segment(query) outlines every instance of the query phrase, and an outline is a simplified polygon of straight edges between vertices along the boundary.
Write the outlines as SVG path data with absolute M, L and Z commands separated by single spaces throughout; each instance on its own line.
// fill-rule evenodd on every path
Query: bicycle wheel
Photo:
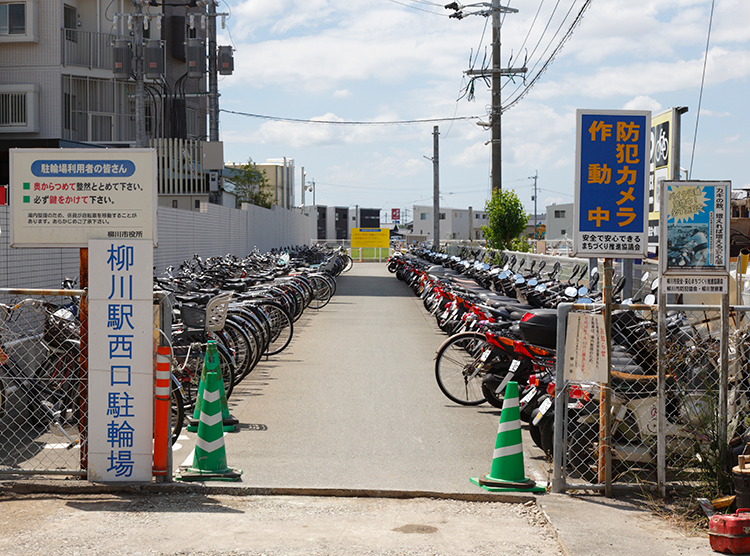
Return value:
M 332 295 L 332 290 L 327 280 L 322 275 L 312 275 L 310 278 L 313 288 L 314 296 L 310 306 L 315 309 L 319 309 L 325 306 L 329 302 Z
M 185 409 L 183 397 L 180 386 L 180 384 L 173 376 L 171 382 L 172 386 L 170 400 L 170 406 L 171 444 L 173 445 L 177 442 L 185 421 Z
M 278 354 L 286 348 L 290 342 L 293 335 L 293 323 L 287 312 L 279 305 L 275 303 L 263 302 L 256 306 L 265 313 L 271 328 L 271 336 L 268 348 L 263 355 L 269 356 Z
M 485 373 L 484 364 L 491 356 L 492 347 L 485 339 L 484 334 L 473 332 L 466 332 L 455 335 L 444 342 L 438 350 L 435 363 L 435 375 L 440 390 L 452 401 L 458 404 L 468 406 L 474 406 L 482 404 L 485 400 L 482 390 L 482 379 Z
M 252 350 L 251 341 L 245 330 L 229 318 L 225 321 L 224 328 L 220 331 L 208 333 L 210 337 L 220 337 L 227 347 L 234 358 L 235 364 L 234 368 L 235 372 L 234 380 L 235 384 L 241 380 L 249 371 L 255 360 L 256 355 Z

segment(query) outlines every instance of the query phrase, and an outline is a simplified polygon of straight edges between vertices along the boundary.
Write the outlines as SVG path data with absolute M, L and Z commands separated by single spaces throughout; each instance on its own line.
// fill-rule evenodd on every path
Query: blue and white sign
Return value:
M 11 247 L 87 247 L 89 239 L 149 239 L 156 247 L 157 170 L 155 149 L 10 149 L 10 191 L 12 214 Z
M 647 253 L 648 207 L 648 193 L 650 154 L 649 141 L 651 123 L 649 111 L 609 111 L 577 110 L 577 149 L 576 153 L 574 257 L 643 258 Z
M 152 281 L 153 248 L 150 240 L 90 240 L 89 245 L 89 267 L 92 278 L 89 290 L 89 441 L 89 457 L 88 478 L 92 481 L 112 482 L 121 481 L 151 481 L 152 470 L 154 382 L 153 365 L 153 304 Z

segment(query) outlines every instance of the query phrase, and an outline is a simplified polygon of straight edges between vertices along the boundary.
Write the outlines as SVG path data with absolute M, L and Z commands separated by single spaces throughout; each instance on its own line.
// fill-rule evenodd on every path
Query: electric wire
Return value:
M 397 0 L 387 0 L 390 2 L 412 9 L 420 11 L 427 13 L 444 17 L 449 17 L 449 15 L 444 13 L 432 11 L 405 3 Z
M 561 39 L 557 46 L 538 73 L 533 77 L 522 91 L 511 101 L 505 106 L 503 110 L 508 110 L 523 99 L 539 79 L 546 71 L 566 42 L 572 35 L 574 30 L 580 23 L 585 12 L 591 4 L 591 0 L 586 0 L 578 14 L 566 33 Z
M 447 118 L 435 118 L 406 120 L 384 121 L 348 121 L 320 120 L 302 119 L 271 116 L 221 109 L 220 112 L 248 117 L 280 122 L 310 124 L 334 125 L 351 126 L 381 126 L 404 125 L 410 125 L 451 121 L 471 120 L 480 118 L 477 116 L 466 116 Z
M 692 172 L 696 145 L 699 119 L 701 110 L 702 99 L 704 87 L 707 62 L 709 52 L 709 48 L 713 16 L 714 12 L 715 0 L 712 0 L 711 11 L 710 13 L 708 30 L 701 82 L 698 105 L 697 110 L 693 144 L 691 151 L 691 159 L 688 174 L 688 179 L 692 179 Z

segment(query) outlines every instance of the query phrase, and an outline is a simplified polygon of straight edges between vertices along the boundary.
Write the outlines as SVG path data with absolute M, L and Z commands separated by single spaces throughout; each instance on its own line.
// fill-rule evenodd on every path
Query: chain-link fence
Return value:
M 707 487 L 715 492 L 731 492 L 731 466 L 736 464 L 731 447 L 743 448 L 749 414 L 750 351 L 746 344 L 750 334 L 750 318 L 745 307 L 735 307 L 728 316 L 727 372 L 721 372 L 722 319 L 719 307 L 668 305 L 661 339 L 658 331 L 656 306 L 614 306 L 611 327 L 611 379 L 609 385 L 595 383 L 566 381 L 562 366 L 558 367 L 555 418 L 561 418 L 562 425 L 556 426 L 554 468 L 555 490 L 584 489 L 605 489 L 607 485 L 643 488 L 644 484 L 661 488 L 680 486 Z M 565 321 L 567 308 L 563 308 L 558 319 Z M 558 346 L 561 339 L 565 332 L 558 330 Z M 558 350 L 558 360 L 566 356 Z
M 86 370 L 81 358 L 79 311 L 83 290 L 20 290 L 2 289 L 0 293 L 0 474 L 53 474 L 86 475 L 81 466 L 81 433 L 85 428 L 85 400 Z

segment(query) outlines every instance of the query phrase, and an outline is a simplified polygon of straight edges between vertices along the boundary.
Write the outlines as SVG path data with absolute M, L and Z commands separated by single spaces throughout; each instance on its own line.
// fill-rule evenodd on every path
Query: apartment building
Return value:
M 487 214 L 481 210 L 448 208 L 440 207 L 439 212 L 439 232 L 441 240 L 471 240 L 476 241 L 485 239 L 480 228 L 487 224 Z M 428 244 L 433 240 L 434 230 L 434 211 L 432 206 L 413 205 L 413 234 L 420 236 L 426 236 Z
M 167 5 L 134 7 L 130 0 L 12 0 L 0 3 L 0 185 L 8 183 L 8 149 L 13 148 L 101 147 L 126 148 L 136 145 L 136 86 L 129 70 L 135 27 L 140 25 L 144 35 L 145 83 L 145 131 L 147 143 L 158 148 L 160 204 L 180 208 L 197 209 L 211 197 L 220 199 L 223 152 L 216 143 L 207 147 L 207 116 L 205 58 L 206 6 Z M 198 69 L 192 73 L 187 45 L 191 40 Z

